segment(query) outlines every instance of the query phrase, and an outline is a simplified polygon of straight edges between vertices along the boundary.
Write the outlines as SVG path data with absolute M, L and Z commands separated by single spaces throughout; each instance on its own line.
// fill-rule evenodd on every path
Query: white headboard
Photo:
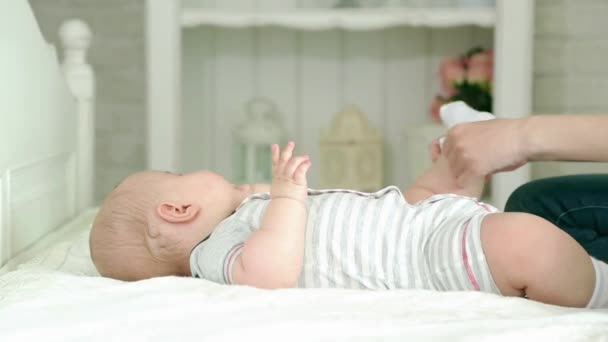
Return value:
M 0 265 L 67 221 L 92 204 L 94 120 L 94 77 L 92 69 L 86 62 L 86 52 L 91 42 L 91 34 L 86 24 L 77 20 L 66 21 L 61 27 L 60 34 L 64 47 L 64 63 L 60 66 L 54 49 L 43 38 L 28 2 L 23 0 L 1 0 L 0 5 Z

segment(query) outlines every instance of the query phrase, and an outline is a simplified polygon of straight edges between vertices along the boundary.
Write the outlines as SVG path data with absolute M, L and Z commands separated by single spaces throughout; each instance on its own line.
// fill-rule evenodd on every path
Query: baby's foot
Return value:
M 493 114 L 486 112 L 481 112 L 472 108 L 462 101 L 455 101 L 441 106 L 440 111 L 440 116 L 444 125 L 448 129 L 458 124 L 462 123 L 480 121 L 488 120 L 496 118 Z M 439 141 L 440 143 L 441 148 L 446 137 L 441 137 Z

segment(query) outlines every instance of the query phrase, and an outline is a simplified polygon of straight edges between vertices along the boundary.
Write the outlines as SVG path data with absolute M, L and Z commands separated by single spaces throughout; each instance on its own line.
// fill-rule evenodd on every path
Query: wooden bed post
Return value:
M 69 87 L 77 102 L 78 126 L 78 146 L 76 160 L 77 169 L 76 192 L 76 208 L 77 212 L 93 205 L 94 155 L 94 143 L 95 133 L 94 124 L 95 76 L 92 68 L 87 62 L 87 52 L 90 46 L 92 35 L 89 26 L 81 20 L 73 19 L 63 23 L 59 29 L 59 33 L 64 50 L 64 57 L 62 65 L 63 71 Z

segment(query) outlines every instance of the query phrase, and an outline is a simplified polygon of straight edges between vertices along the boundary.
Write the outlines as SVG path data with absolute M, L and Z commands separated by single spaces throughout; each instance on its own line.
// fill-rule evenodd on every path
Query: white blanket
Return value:
M 443 293 L 406 290 L 380 292 L 332 289 L 259 290 L 254 288 L 220 286 L 200 279 L 169 277 L 129 283 L 98 277 L 90 260 L 87 240 L 91 212 L 53 237 L 59 241 L 27 262 L 19 265 L 19 259 L 0 269 L 0 332 L 0 341 L 105 341 L 109 340 L 136 341 L 201 340 L 210 341 L 239 340 L 334 341 L 485 340 L 608 341 L 608 310 L 586 310 L 557 307 L 526 300 L 472 292 Z

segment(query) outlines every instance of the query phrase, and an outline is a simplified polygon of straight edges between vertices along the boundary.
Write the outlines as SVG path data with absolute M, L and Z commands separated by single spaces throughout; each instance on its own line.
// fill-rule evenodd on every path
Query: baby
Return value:
M 307 173 L 312 164 L 307 156 L 294 156 L 295 143 L 291 142 L 281 150 L 276 144 L 271 147 L 273 178 L 272 185 L 233 185 L 219 175 L 206 171 L 183 175 L 151 171 L 137 173 L 128 177 L 111 192 L 104 202 L 94 222 L 90 237 L 91 256 L 99 272 L 104 276 L 130 281 L 162 276 L 193 276 L 224 284 L 248 285 L 262 288 L 329 287 L 372 289 L 380 290 L 406 288 L 445 291 L 481 291 L 508 296 L 526 297 L 541 302 L 573 307 L 608 308 L 608 265 L 592 258 L 569 236 L 544 219 L 524 213 L 501 213 L 496 209 L 477 200 L 483 188 L 483 179 L 464 188 L 457 186 L 445 159 L 439 155 L 432 167 L 403 194 L 397 187 L 390 186 L 374 193 L 345 190 L 312 190 L 307 188 Z M 484 119 L 483 115 L 459 103 L 442 108 L 442 117 L 452 123 Z

